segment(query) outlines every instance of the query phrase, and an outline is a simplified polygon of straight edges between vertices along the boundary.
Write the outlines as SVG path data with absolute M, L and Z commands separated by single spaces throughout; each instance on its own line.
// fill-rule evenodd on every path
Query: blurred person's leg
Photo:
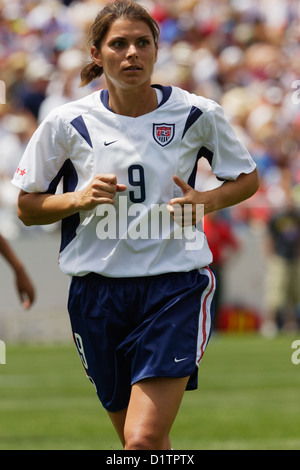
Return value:
M 271 337 L 277 334 L 278 329 L 277 316 L 279 310 L 284 304 L 286 298 L 287 284 L 285 260 L 277 255 L 271 255 L 267 262 L 265 285 L 264 307 L 262 316 L 261 333 L 265 336 Z
M 297 308 L 300 301 L 300 285 L 299 264 L 299 260 L 292 260 L 290 261 L 286 260 L 286 264 L 285 273 L 287 280 L 286 297 L 284 301 L 283 308 L 282 328 L 286 331 L 295 331 L 298 329 L 297 318 Z

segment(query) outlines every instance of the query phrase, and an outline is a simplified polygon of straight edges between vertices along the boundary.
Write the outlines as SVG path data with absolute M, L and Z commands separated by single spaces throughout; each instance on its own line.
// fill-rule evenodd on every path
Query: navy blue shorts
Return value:
M 105 277 L 92 273 L 82 277 L 73 277 L 71 281 L 68 305 L 74 340 L 87 375 L 94 385 L 100 400 L 105 409 L 112 412 L 120 411 L 128 406 L 132 384 L 143 379 L 153 377 L 190 377 L 187 390 L 197 389 L 197 372 L 211 333 L 213 317 L 213 298 L 215 290 L 215 277 L 210 267 L 198 270 L 185 273 L 174 273 L 148 277 L 118 279 Z

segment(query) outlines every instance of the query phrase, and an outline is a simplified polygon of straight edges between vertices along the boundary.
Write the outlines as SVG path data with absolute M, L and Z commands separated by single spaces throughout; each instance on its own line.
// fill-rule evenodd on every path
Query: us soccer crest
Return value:
M 175 135 L 175 124 L 168 124 L 162 123 L 164 124 L 153 124 L 153 135 L 156 142 L 160 145 L 164 147 L 168 145 L 173 139 Z

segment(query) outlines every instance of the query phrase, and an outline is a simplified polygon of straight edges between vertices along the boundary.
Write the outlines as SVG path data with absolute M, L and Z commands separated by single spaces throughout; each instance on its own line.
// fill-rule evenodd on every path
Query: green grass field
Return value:
M 294 365 L 291 360 L 293 340 L 299 338 L 283 335 L 271 340 L 266 340 L 257 335 L 218 335 L 212 339 L 199 371 L 199 390 L 186 393 L 181 409 L 172 432 L 172 446 L 178 450 L 200 450 L 221 449 L 229 450 L 264 449 L 268 450 L 281 449 L 287 450 L 300 449 L 300 365 Z M 84 449 L 121 450 L 120 445 L 108 418 L 98 401 L 93 387 L 86 378 L 73 345 L 55 345 L 47 346 L 29 345 L 19 346 L 7 345 L 7 364 L 0 366 L 0 450 L 61 450 Z

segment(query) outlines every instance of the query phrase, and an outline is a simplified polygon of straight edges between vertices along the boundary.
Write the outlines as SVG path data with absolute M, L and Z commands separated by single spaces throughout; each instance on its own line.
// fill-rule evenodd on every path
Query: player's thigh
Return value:
M 142 380 L 133 385 L 125 423 L 124 433 L 126 444 L 134 442 L 139 443 L 148 441 L 150 445 L 156 443 L 157 450 L 166 449 L 165 445 L 169 442 L 169 434 L 174 421 L 178 412 L 189 377 L 179 378 L 156 377 Z
M 123 446 L 125 445 L 124 431 L 125 421 L 126 420 L 127 408 L 124 409 L 118 412 L 108 412 L 108 414 L 114 427 Z

